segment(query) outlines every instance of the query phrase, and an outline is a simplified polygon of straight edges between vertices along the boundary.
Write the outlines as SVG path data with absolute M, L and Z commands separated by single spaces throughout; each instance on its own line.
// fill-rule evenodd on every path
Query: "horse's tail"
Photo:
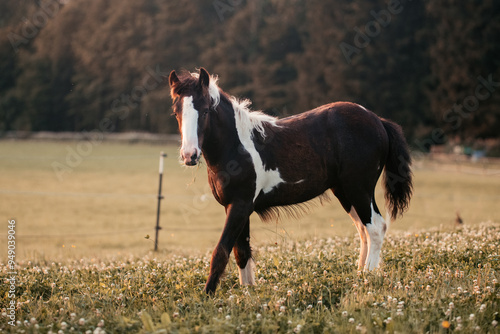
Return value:
M 389 140 L 389 151 L 385 167 L 384 185 L 385 187 L 385 196 L 392 221 L 396 219 L 398 215 L 402 215 L 408 208 L 413 191 L 412 174 L 410 167 L 411 163 L 411 158 L 406 140 L 405 140 L 402 129 L 400 126 L 393 122 L 385 119 L 381 119 Z

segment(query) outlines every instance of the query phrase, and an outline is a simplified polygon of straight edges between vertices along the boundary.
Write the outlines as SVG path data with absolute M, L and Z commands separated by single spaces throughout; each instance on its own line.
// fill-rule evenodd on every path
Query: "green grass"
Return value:
M 121 333 L 131 332 L 154 333 L 321 333 L 325 332 L 354 333 L 442 333 L 460 330 L 464 333 L 498 333 L 500 301 L 499 224 L 486 224 L 450 231 L 435 231 L 393 234 L 386 239 L 381 269 L 371 273 L 358 272 L 355 268 L 358 252 L 356 238 L 337 237 L 259 247 L 256 252 L 257 286 L 243 287 L 238 284 L 238 274 L 233 260 L 228 268 L 219 288 L 213 297 L 207 297 L 202 290 L 208 271 L 209 255 L 176 256 L 166 259 L 152 255 L 140 258 L 134 256 L 111 259 L 76 259 L 59 262 L 41 261 L 21 261 L 17 267 L 17 327 L 10 327 L 5 316 L 0 317 L 0 327 L 9 332 L 24 333 L 100 333 L 99 328 L 106 332 Z M 4 296 L 7 288 L 5 284 L 0 287 L 0 295 Z M 2 305 L 7 305 L 7 297 L 3 297 Z

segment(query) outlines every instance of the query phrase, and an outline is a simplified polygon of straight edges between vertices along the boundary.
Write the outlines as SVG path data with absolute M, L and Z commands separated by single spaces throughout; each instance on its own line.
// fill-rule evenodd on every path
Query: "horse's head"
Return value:
M 201 68 L 198 73 L 183 73 L 179 75 L 174 71 L 170 72 L 169 80 L 173 102 L 173 111 L 177 119 L 182 139 L 182 145 L 180 151 L 181 157 L 185 165 L 192 166 L 197 164 L 201 155 L 201 149 L 205 133 L 209 127 L 209 122 L 210 114 L 216 107 L 220 99 L 219 89 L 216 84 L 217 78 L 211 77 L 205 69 Z

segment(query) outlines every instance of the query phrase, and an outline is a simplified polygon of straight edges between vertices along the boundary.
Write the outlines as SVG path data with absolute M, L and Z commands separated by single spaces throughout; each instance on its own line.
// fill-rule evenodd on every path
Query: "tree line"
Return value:
M 429 144 L 439 144 L 450 138 L 462 141 L 500 137 L 500 2 L 492 0 L 476 1 L 444 0 L 425 1 L 417 0 L 324 1 L 320 0 L 251 0 L 177 1 L 145 0 L 3 0 L 0 5 L 0 132 L 15 130 L 36 131 L 144 131 L 173 133 L 177 131 L 175 119 L 171 117 L 167 75 L 173 69 L 193 70 L 201 66 L 219 75 L 221 87 L 231 94 L 252 99 L 254 108 L 281 117 L 301 112 L 329 102 L 343 100 L 356 102 L 402 125 L 408 138 Z

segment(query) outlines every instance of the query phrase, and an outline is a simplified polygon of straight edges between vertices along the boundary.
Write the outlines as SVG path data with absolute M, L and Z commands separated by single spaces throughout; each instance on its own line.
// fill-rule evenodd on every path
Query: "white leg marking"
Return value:
M 369 251 L 368 258 L 366 264 L 365 269 L 370 271 L 379 266 L 380 258 L 380 253 L 382 245 L 386 230 L 386 225 L 384 220 L 380 214 L 376 213 L 373 207 L 373 204 L 371 204 L 371 223 L 366 226 L 366 229 L 368 233 L 368 245 Z
M 251 257 L 247 262 L 246 266 L 242 269 L 238 267 L 239 272 L 240 284 L 243 285 L 255 285 L 255 272 L 254 274 L 255 265 Z
M 281 177 L 278 169 L 272 170 L 265 170 L 262 160 L 252 140 L 252 133 L 255 128 L 257 128 L 259 132 L 264 130 L 262 124 L 264 122 L 275 123 L 275 119 L 269 116 L 256 112 L 250 112 L 245 106 L 233 101 L 233 108 L 235 111 L 235 120 L 238 136 L 245 150 L 250 154 L 256 174 L 256 187 L 253 201 L 255 201 L 261 190 L 267 193 L 271 191 L 276 186 L 284 181 Z
M 358 263 L 358 269 L 363 269 L 365 265 L 368 250 L 367 237 L 367 233 L 366 228 L 359 217 L 354 207 L 352 205 L 349 215 L 353 221 L 358 231 L 360 238 L 360 257 Z
M 198 111 L 194 108 L 192 96 L 188 96 L 183 98 L 182 119 L 182 127 L 181 125 L 182 138 L 181 155 L 184 161 L 191 161 L 191 156 L 195 155 L 198 157 L 201 151 L 198 145 L 198 137 L 197 133 L 198 127 Z

